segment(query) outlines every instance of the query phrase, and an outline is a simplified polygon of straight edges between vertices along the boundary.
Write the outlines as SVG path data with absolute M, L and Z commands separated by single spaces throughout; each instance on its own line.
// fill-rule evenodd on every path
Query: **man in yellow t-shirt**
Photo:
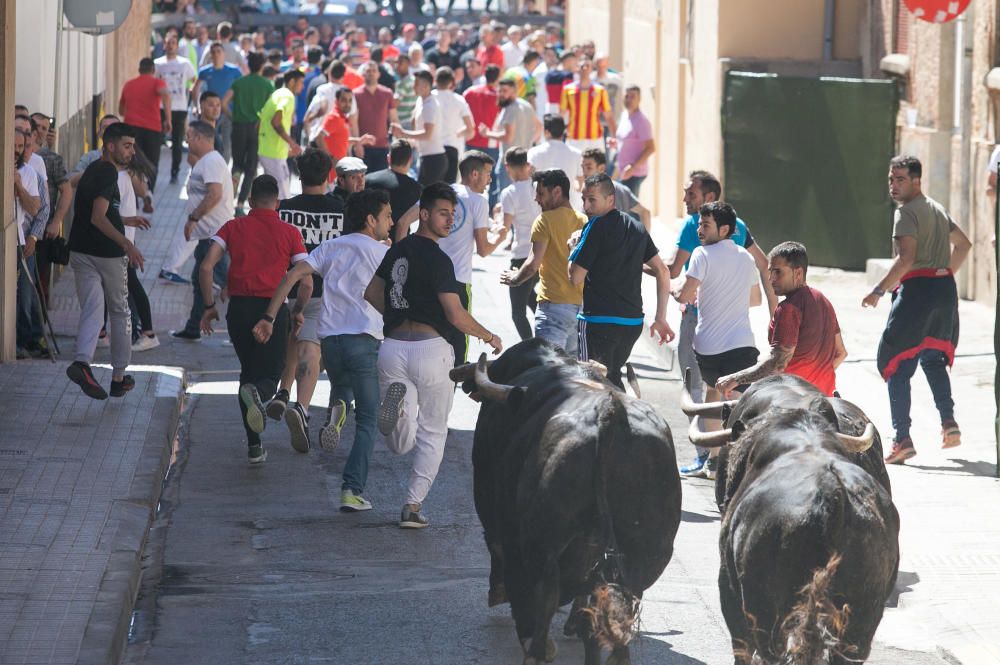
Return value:
M 278 182 L 280 199 L 289 198 L 289 186 L 290 174 L 287 162 L 289 155 L 295 157 L 302 153 L 302 149 L 289 134 L 295 115 L 296 96 L 301 92 L 304 84 L 304 73 L 296 68 L 284 73 L 284 86 L 274 91 L 260 112 L 260 120 L 258 138 L 258 150 L 259 160 L 265 174 L 273 176 Z
M 528 258 L 520 268 L 502 273 L 500 282 L 509 286 L 516 286 L 529 279 L 537 272 L 539 276 L 535 317 L 535 335 L 551 342 L 573 356 L 577 354 L 577 318 L 582 302 L 583 285 L 575 286 L 570 283 L 567 270 L 569 253 L 568 240 L 573 233 L 582 229 L 587 220 L 584 216 L 571 208 L 569 200 L 570 182 L 566 173 L 558 169 L 550 169 L 535 172 L 532 177 L 536 187 L 536 199 L 543 212 L 532 224 L 531 239 L 532 246 Z

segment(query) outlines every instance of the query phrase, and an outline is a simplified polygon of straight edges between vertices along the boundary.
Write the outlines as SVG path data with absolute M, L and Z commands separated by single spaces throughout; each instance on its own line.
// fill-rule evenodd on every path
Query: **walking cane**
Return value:
M 42 314 L 43 324 L 43 333 L 46 339 L 48 347 L 48 354 L 52 363 L 56 363 L 56 357 L 61 353 L 55 338 L 54 330 L 52 328 L 43 294 L 39 282 L 37 272 L 30 271 L 23 252 L 19 252 L 19 259 L 23 271 L 32 287 L 32 291 L 37 299 Z

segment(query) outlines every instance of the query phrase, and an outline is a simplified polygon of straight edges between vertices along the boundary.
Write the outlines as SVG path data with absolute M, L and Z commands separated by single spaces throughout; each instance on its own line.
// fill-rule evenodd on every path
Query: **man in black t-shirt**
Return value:
M 451 33 L 447 30 L 442 30 L 439 34 L 439 38 L 434 48 L 428 49 L 423 60 L 435 69 L 442 67 L 448 67 L 455 71 L 459 71 L 461 66 L 459 53 L 455 50 L 451 48 Z
M 421 194 L 421 185 L 407 174 L 412 163 L 413 150 L 412 145 L 407 139 L 395 139 L 390 146 L 389 157 L 389 168 L 369 174 L 365 178 L 365 188 L 383 189 L 389 193 L 393 224 L 389 237 L 393 242 L 397 242 L 408 235 L 410 226 L 418 217 L 418 204 Z
M 643 225 L 630 215 L 615 209 L 615 187 L 610 177 L 603 173 L 587 178 L 583 194 L 585 214 L 590 218 L 570 256 L 569 273 L 573 285 L 584 284 L 582 309 L 578 317 L 579 352 L 582 360 L 594 359 L 607 367 L 609 380 L 622 389 L 621 370 L 642 330 L 643 324 L 641 281 L 645 265 L 657 281 L 657 306 L 654 321 L 650 326 L 650 336 L 658 336 L 660 344 L 671 341 L 675 335 L 666 321 L 666 308 L 669 297 L 669 271 L 658 255 L 658 250 Z
M 303 322 L 300 328 L 289 337 L 287 353 L 279 390 L 266 406 L 265 410 L 268 416 L 276 420 L 284 417 L 290 433 L 292 447 L 299 452 L 308 452 L 310 445 L 308 409 L 319 377 L 321 356 L 318 323 L 322 308 L 323 285 L 321 276 L 313 275 L 312 297 L 301 311 Z M 340 236 L 343 230 L 344 202 L 340 197 L 326 194 L 327 177 L 332 167 L 332 160 L 328 153 L 310 147 L 297 160 L 303 194 L 281 201 L 277 210 L 280 218 L 300 231 L 307 252 L 312 252 L 321 242 Z M 297 387 L 297 402 L 289 405 L 290 391 L 294 379 Z M 290 293 L 290 298 L 297 298 L 298 283 Z M 301 313 L 293 307 L 292 316 Z
M 438 241 L 448 235 L 454 222 L 455 193 L 446 183 L 436 183 L 424 188 L 420 202 L 418 231 L 389 249 L 365 292 L 365 299 L 383 315 L 385 339 L 379 351 L 378 363 L 380 390 L 383 397 L 378 416 L 378 428 L 387 438 L 388 447 L 399 455 L 415 450 L 406 503 L 403 507 L 400 523 L 401 528 L 423 528 L 429 524 L 419 510 L 436 476 L 443 455 L 455 386 L 448 375 L 454 364 L 454 349 L 448 340 L 461 333 L 480 338 L 499 353 L 502 348 L 500 338 L 480 325 L 462 306 L 451 260 L 438 246 Z
M 112 369 L 111 396 L 121 397 L 135 386 L 133 378 L 125 373 L 131 357 L 131 316 L 128 304 L 127 268 L 130 263 L 142 270 L 145 258 L 124 234 L 125 221 L 120 214 L 119 172 L 130 164 L 135 152 L 135 131 L 124 123 L 113 123 L 104 130 L 102 157 L 85 170 L 77 186 L 73 224 L 69 235 L 70 263 L 73 269 L 81 312 L 78 330 L 75 361 L 67 368 L 67 376 L 81 387 L 85 394 L 95 399 L 106 399 L 109 395 L 95 379 L 90 364 L 95 351 L 99 333 L 104 324 L 105 302 L 111 322 L 109 330 Z M 129 225 L 148 229 L 148 222 L 137 217 L 127 219 Z

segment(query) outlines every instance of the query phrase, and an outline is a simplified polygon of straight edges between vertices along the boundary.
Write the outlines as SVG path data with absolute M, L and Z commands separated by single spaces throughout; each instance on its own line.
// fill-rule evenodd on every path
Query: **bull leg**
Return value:
M 724 560 L 720 567 L 719 582 L 721 609 L 730 634 L 735 664 L 739 665 L 750 662 L 750 658 L 754 651 L 754 647 L 750 627 L 745 614 L 738 594 L 730 578 L 730 572 Z
M 489 580 L 490 584 L 488 596 L 488 606 L 491 607 L 508 602 L 506 587 L 504 583 L 504 563 L 502 546 L 496 542 L 489 542 L 488 547 L 491 559 L 491 566 Z
M 631 665 L 630 652 L 628 645 L 616 646 L 606 662 L 606 665 Z
M 574 598 L 567 620 L 564 626 L 563 632 L 565 636 L 570 637 L 575 636 L 579 634 L 579 629 L 578 622 L 580 609 L 587 604 L 587 595 L 579 595 Z
M 589 635 L 584 638 L 585 660 L 585 665 L 601 665 L 601 660 L 602 650 L 599 642 L 593 637 Z
M 560 587 L 559 582 L 559 569 L 557 560 L 553 558 L 549 560 L 536 587 L 535 596 L 535 623 L 530 647 L 524 661 L 524 665 L 537 665 L 554 660 L 556 653 L 556 645 L 549 637 L 549 633 L 552 619 L 559 606 Z

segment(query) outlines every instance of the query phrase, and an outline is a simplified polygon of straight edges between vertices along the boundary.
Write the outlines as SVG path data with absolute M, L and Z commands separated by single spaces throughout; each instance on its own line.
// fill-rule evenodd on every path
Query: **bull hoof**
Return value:
M 490 589 L 488 595 L 488 606 L 492 607 L 509 602 L 508 600 L 504 584 L 500 584 Z
M 606 661 L 606 665 L 632 665 L 628 648 L 627 647 L 623 649 L 615 649 Z
M 540 660 L 531 655 L 526 655 L 524 661 L 523 660 L 524 665 L 541 665 L 544 663 L 549 663 L 555 660 L 558 651 L 557 646 L 553 640 L 550 637 L 546 642 L 546 648 L 544 660 Z M 526 640 L 522 642 L 522 644 L 526 651 L 530 651 L 530 640 Z

